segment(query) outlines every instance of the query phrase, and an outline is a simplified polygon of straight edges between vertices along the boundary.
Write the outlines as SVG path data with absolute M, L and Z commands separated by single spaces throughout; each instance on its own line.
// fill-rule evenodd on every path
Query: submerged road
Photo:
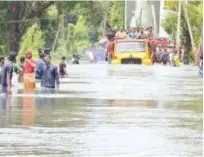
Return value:
M 199 77 L 197 68 L 192 66 L 183 66 L 179 68 L 174 67 L 156 66 L 123 65 L 113 66 L 102 64 L 96 65 L 68 65 L 69 77 L 61 79 L 61 86 L 59 91 L 42 91 L 39 87 L 36 91 L 30 92 L 24 92 L 21 84 L 14 88 L 15 90 L 11 98 L 1 94 L 0 111 L 0 156 L 9 156 L 21 157 L 25 156 L 64 157 L 83 157 L 87 156 L 92 157 L 103 157 L 107 156 L 112 157 L 169 156 L 203 156 L 202 152 L 203 112 L 202 108 L 203 96 L 203 88 L 202 79 Z

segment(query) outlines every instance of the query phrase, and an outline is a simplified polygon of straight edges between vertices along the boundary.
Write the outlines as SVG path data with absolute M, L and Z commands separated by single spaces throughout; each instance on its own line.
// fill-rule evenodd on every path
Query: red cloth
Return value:
M 29 59 L 29 61 L 25 61 L 25 65 L 24 65 L 24 72 L 25 74 L 34 73 L 34 67 L 30 64 L 30 62 L 36 64 L 36 62 L 33 59 Z M 30 61 L 30 62 L 29 61 Z

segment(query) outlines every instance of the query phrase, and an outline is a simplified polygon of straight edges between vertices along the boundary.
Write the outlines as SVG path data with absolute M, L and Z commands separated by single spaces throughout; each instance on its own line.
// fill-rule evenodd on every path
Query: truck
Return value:
M 169 40 L 166 38 L 153 38 L 133 39 L 124 39 L 114 38 L 109 42 L 108 49 L 108 53 L 109 63 L 112 64 L 135 64 L 148 65 L 152 65 L 153 63 L 153 58 L 155 50 L 156 45 L 161 45 L 167 47 L 169 43 Z

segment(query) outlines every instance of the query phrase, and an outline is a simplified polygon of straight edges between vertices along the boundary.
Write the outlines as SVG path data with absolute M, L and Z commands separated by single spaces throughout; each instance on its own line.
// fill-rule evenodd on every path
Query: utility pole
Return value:
M 142 27 L 142 17 L 143 9 L 141 7 L 140 14 L 139 27 Z
M 195 44 L 194 41 L 191 27 L 190 22 L 190 20 L 188 14 L 188 1 L 186 0 L 185 3 L 185 5 L 183 5 L 184 13 L 185 13 L 185 17 L 188 27 L 189 33 L 190 35 L 192 48 L 194 48 Z
M 58 39 L 60 27 L 59 27 L 57 32 L 55 38 L 52 48 L 52 52 L 56 51 L 55 50 L 56 44 Z
M 159 26 L 159 35 L 160 37 L 163 36 L 164 28 L 163 30 L 162 24 L 164 17 L 164 0 L 160 0 L 160 13 Z
M 105 4 L 104 8 L 105 7 L 104 19 L 103 26 L 103 36 L 104 38 L 106 34 L 106 30 L 107 16 L 107 12 L 109 4 L 109 2 L 107 1 L 103 2 L 105 3 L 104 6 Z
M 141 1 L 139 0 L 135 0 L 135 22 L 136 20 L 135 24 L 136 22 L 136 27 L 139 27 L 140 25 L 140 19 L 141 11 L 140 13 L 141 9 L 141 6 L 140 5 Z
M 105 36 L 106 32 L 106 26 L 107 16 L 107 12 L 105 12 L 104 18 L 104 22 L 103 25 L 104 23 L 103 28 L 103 38 Z
M 154 4 L 151 4 L 152 12 L 153 19 L 154 31 L 154 36 L 158 37 L 157 36 L 157 23 L 155 9 Z
M 138 3 L 138 0 L 135 0 L 135 27 L 139 26 L 138 25 L 137 14 L 137 9 L 138 5 L 137 7 Z
M 124 22 L 125 26 L 124 24 L 125 30 L 127 30 L 127 0 L 125 0 L 125 10 L 124 8 L 125 14 Z
M 65 18 L 63 13 L 62 18 L 62 23 L 63 33 L 62 31 L 63 35 L 63 41 L 64 51 L 67 51 L 66 46 L 66 33 L 65 26 L 65 22 L 64 18 Z
M 199 61 L 199 59 L 196 52 L 197 52 L 197 49 L 196 49 L 194 40 L 191 26 L 190 21 L 188 14 L 188 2 L 189 1 L 185 0 L 185 5 L 183 5 L 183 8 L 185 16 L 184 16 L 188 26 L 188 31 L 190 36 L 192 49 L 195 55 L 195 60 L 196 64 L 200 64 L 198 63 Z
M 59 16 L 59 20 L 58 29 L 56 33 L 54 42 L 52 46 L 52 52 L 54 52 L 56 47 L 56 43 L 57 43 L 60 31 L 62 22 L 60 21 L 62 21 L 61 16 Z
M 181 22 L 181 2 L 182 4 L 181 0 L 179 0 L 178 14 L 178 16 L 177 23 L 178 21 L 177 26 L 177 30 L 176 43 L 178 47 L 180 44 L 180 34 L 181 30 L 180 32 Z

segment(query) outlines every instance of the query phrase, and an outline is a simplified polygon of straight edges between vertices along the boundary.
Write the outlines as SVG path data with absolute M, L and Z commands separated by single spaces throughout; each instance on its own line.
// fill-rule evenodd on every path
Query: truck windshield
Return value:
M 116 50 L 114 51 L 119 52 L 145 52 L 145 42 L 140 42 L 142 41 L 138 42 L 135 42 L 136 41 L 132 42 L 122 42 L 116 43 Z

